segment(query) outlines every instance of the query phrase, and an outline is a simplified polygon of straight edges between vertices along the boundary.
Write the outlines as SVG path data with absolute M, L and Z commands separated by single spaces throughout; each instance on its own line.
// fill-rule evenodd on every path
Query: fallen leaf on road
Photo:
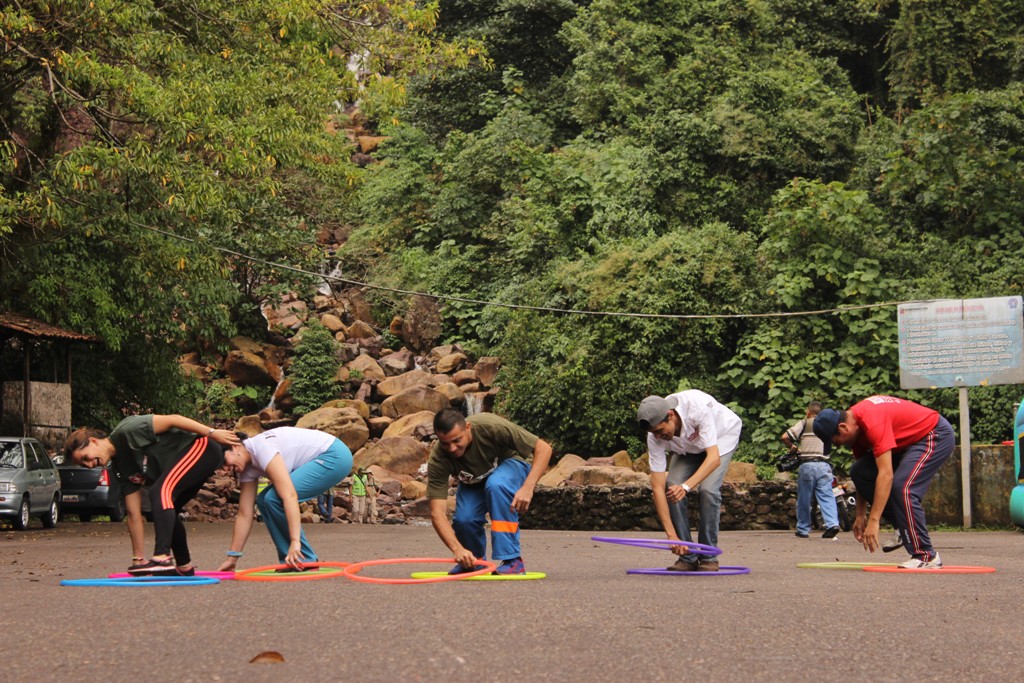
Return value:
M 281 663 L 285 662 L 284 657 L 279 653 L 275 651 L 264 651 L 252 658 L 249 663 Z

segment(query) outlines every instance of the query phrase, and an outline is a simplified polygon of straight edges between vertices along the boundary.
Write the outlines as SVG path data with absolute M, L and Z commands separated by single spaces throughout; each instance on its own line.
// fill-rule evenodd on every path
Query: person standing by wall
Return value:
M 351 476 L 350 489 L 353 521 L 358 524 L 363 524 L 366 517 L 367 507 L 367 477 L 365 468 L 360 468 Z
M 811 502 L 812 496 L 816 497 L 825 528 L 821 538 L 828 539 L 835 538 L 840 530 L 837 505 L 832 489 L 833 474 L 824 444 L 814 433 L 813 426 L 815 418 L 822 409 L 822 403 L 816 401 L 809 403 L 804 419 L 796 423 L 780 436 L 782 442 L 789 448 L 795 447 L 799 453 L 799 466 L 797 475 L 797 525 L 795 535 L 801 538 L 808 538 L 811 528 Z
M 317 508 L 323 523 L 333 523 L 334 489 L 335 488 L 331 487 L 319 495 L 316 500 Z

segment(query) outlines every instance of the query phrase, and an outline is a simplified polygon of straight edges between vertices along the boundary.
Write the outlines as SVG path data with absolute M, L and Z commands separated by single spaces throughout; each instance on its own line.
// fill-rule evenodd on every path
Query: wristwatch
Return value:
M 691 487 L 685 483 L 684 482 L 681 486 L 687 494 L 691 492 Z

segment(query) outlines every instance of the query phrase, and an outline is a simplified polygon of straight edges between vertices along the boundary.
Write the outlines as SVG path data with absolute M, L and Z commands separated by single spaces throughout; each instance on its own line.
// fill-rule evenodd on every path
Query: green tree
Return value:
M 359 98 L 370 116 L 389 118 L 404 101 L 408 77 L 451 65 L 467 65 L 480 51 L 468 43 L 437 41 L 432 35 L 437 19 L 437 3 L 390 0 L 369 3 L 244 0 L 153 3 L 148 0 L 30 0 L 2 6 L 0 20 L 4 49 L 0 55 L 0 128 L 5 134 L 0 145 L 0 305 L 98 335 L 103 348 L 84 352 L 86 366 L 114 377 L 112 384 L 80 373 L 75 394 L 99 401 L 115 415 L 126 405 L 166 408 L 180 383 L 172 361 L 184 346 L 218 346 L 240 326 L 252 328 L 258 302 L 283 290 L 309 286 L 295 271 L 267 266 L 274 260 L 305 269 L 318 260 L 315 220 L 338 221 L 339 213 L 315 211 L 316 200 L 326 195 L 345 196 L 358 181 L 359 170 L 349 162 L 351 143 L 335 130 L 345 123 L 342 106 Z M 140 364 L 159 369 L 160 381 L 129 369 Z M 362 69 L 346 68 L 353 54 Z
M 295 412 L 302 414 L 311 412 L 336 396 L 335 378 L 339 365 L 336 353 L 336 343 L 330 331 L 314 318 L 303 328 L 301 338 L 296 348 L 295 357 L 289 369 L 289 375 L 292 380 L 292 395 L 295 400 Z

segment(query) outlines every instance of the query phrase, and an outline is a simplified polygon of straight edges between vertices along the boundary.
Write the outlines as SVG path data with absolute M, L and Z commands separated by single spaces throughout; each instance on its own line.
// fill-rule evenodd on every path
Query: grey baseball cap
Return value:
M 678 404 L 678 400 L 671 396 L 664 398 L 655 395 L 651 395 L 643 399 L 638 408 L 637 415 L 637 419 L 640 424 L 646 428 L 652 427 L 664 421 L 668 415 Z

